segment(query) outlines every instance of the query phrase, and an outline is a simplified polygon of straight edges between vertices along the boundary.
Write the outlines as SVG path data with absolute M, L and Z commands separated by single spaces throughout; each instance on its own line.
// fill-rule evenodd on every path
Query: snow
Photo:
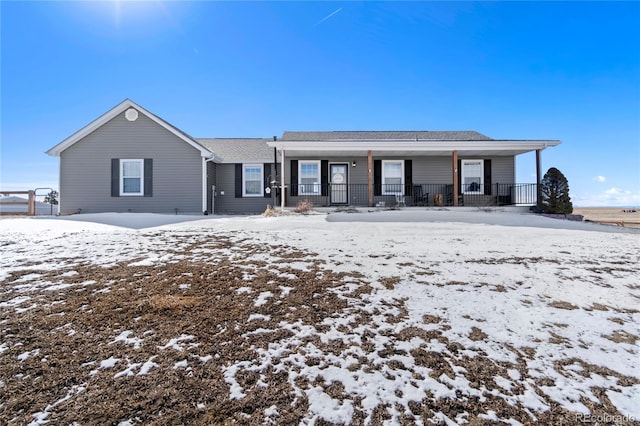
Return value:
M 38 355 L 40 351 L 39 349 L 34 349 L 36 350 L 24 352 L 21 354 L 17 356 L 17 358 L 20 362 L 24 362 L 26 360 L 30 357 L 34 357 Z
M 620 412 L 624 416 L 628 418 L 640 419 L 640 384 L 634 384 L 628 392 L 623 393 L 610 390 L 606 392 L 607 396 Z
M 259 314 L 251 314 L 247 320 L 248 322 L 256 320 L 261 320 L 266 321 L 270 320 L 271 317 L 267 315 Z
M 492 394 L 529 408 L 533 415 L 550 410 L 549 399 L 566 409 L 588 416 L 589 410 L 581 401 L 598 401 L 593 389 L 602 388 L 620 414 L 640 419 L 640 385 L 623 385 L 616 375 L 640 378 L 638 341 L 613 341 L 616 333 L 639 336 L 640 314 L 637 310 L 639 243 L 637 232 L 606 232 L 605 228 L 557 229 L 561 221 L 531 220 L 532 226 L 517 225 L 525 219 L 481 213 L 492 219 L 483 222 L 476 217 L 464 223 L 459 215 L 436 214 L 437 220 L 415 221 L 415 213 L 383 214 L 325 215 L 273 217 L 218 217 L 115 214 L 0 220 L 0 307 L 5 312 L 23 312 L 40 304 L 39 289 L 63 290 L 84 263 L 107 267 L 123 262 L 130 265 L 160 265 L 182 260 L 167 248 L 174 234 L 194 236 L 176 244 L 197 243 L 200 233 L 213 231 L 265 244 L 279 242 L 313 254 L 306 258 L 285 259 L 271 266 L 309 272 L 314 260 L 322 259 L 326 270 L 348 273 L 359 271 L 375 290 L 357 297 L 352 291 L 360 285 L 345 279 L 344 285 L 331 290 L 349 304 L 343 315 L 325 318 L 322 330 L 304 322 L 281 322 L 277 328 L 293 333 L 257 350 L 258 358 L 207 368 L 221 368 L 232 399 L 242 399 L 251 391 L 241 386 L 235 376 L 244 371 L 263 372 L 270 369 L 283 372 L 297 395 L 305 395 L 310 405 L 304 423 L 312 424 L 320 420 L 348 424 L 354 413 L 354 401 L 359 398 L 369 423 L 375 407 L 386 403 L 393 423 L 409 411 L 409 402 L 422 400 L 427 392 L 438 398 L 456 398 L 456 390 L 469 397 L 483 398 L 483 391 L 471 386 L 462 365 L 451 365 L 451 372 L 432 378 L 433 368 L 416 362 L 414 350 L 452 355 L 443 340 L 460 343 L 464 348 L 456 356 L 472 359 L 482 354 L 508 368 L 494 378 L 497 387 Z M 274 292 L 251 288 L 251 267 L 247 267 L 247 284 L 235 290 L 237 294 L 253 294 L 255 308 L 266 307 L 296 290 L 288 283 L 294 275 L 281 269 L 282 282 L 273 283 Z M 128 365 L 114 377 L 153 374 L 155 355 L 142 362 L 123 361 Z M 181 334 L 156 348 L 185 352 L 197 345 L 195 335 Z M 116 356 L 118 343 L 138 349 L 144 339 L 125 329 L 112 342 Z M 407 328 L 438 332 L 441 339 L 418 336 L 398 341 L 392 336 Z M 318 383 L 341 383 L 348 398 L 338 400 L 328 395 Z M 88 375 L 114 368 L 122 359 L 113 356 L 85 364 L 100 366 Z M 34 424 L 46 423 L 51 410 L 65 398 L 34 414 Z M 277 423 L 278 410 L 275 405 L 265 411 L 265 423 Z M 486 420 L 518 424 L 514 419 L 500 418 L 494 410 L 483 415 Z M 524 376 L 515 368 L 527 349 L 535 354 L 526 360 Z M 448 425 L 465 421 L 464 413 L 452 420 L 441 412 L 436 416 Z M 271 316 L 254 312 L 246 321 L 269 321 Z M 615 374 L 583 373 L 588 366 L 600 367 Z M 368 314 L 371 321 L 360 325 L 354 311 Z M 37 349 L 17 355 L 22 362 L 39 353 Z M 338 342 L 343 349 L 328 352 L 321 346 Z M 171 364 L 174 368 L 190 368 L 186 358 Z M 553 385 L 543 386 L 534 383 L 534 378 L 549 379 Z M 363 352 L 362 347 L 366 335 L 374 350 Z M 85 389 L 79 386 L 64 396 L 67 400 Z M 215 357 L 190 354 L 204 364 Z M 275 329 L 261 328 L 246 334 L 273 333 Z M 0 340 L 0 357 L 12 349 Z M 255 254 L 250 260 L 270 262 L 266 255 Z M 384 358 L 380 353 L 390 347 L 397 352 Z M 214 254 L 196 251 L 192 254 L 203 259 Z M 371 369 L 345 368 L 365 362 Z M 178 289 L 187 290 L 196 284 L 179 284 Z M 306 361 L 312 357 L 321 359 L 315 366 Z M 50 271 L 56 278 L 42 276 L 42 271 Z M 393 286 L 384 285 L 390 277 L 396 279 Z M 389 368 L 390 360 L 404 368 Z M 312 385 L 300 386 L 302 376 Z M 485 223 L 502 220 L 507 226 Z M 317 345 L 304 339 L 317 336 Z M 517 384 L 525 389 L 514 393 Z M 8 282 L 13 273 L 20 277 Z
M 141 339 L 133 337 L 128 337 L 134 332 L 130 330 L 126 330 L 116 337 L 112 343 L 121 342 L 126 345 L 133 345 L 134 348 L 139 348 L 143 341 L 143 339 Z
M 254 303 L 254 306 L 257 307 L 264 305 L 265 305 L 270 297 L 273 296 L 273 293 L 269 291 L 265 292 L 261 292 L 258 297 Z
M 128 361 L 127 367 L 123 370 L 115 374 L 114 377 L 115 379 L 126 376 L 131 376 L 135 375 L 135 371 L 143 364 L 141 363 L 129 363 Z
M 144 375 L 148 374 L 151 369 L 155 367 L 158 367 L 158 364 L 153 362 L 153 359 L 157 357 L 156 356 L 152 356 L 142 365 L 139 372 L 138 371 L 138 375 Z
M 100 368 L 103 369 L 108 369 L 113 368 L 120 359 L 112 357 L 109 358 L 100 362 Z
M 162 346 L 158 346 L 159 349 L 164 349 L 171 348 L 175 350 L 180 352 L 184 351 L 184 345 L 180 343 L 186 341 L 188 341 L 194 339 L 194 337 L 195 336 L 182 334 L 180 337 L 172 339 L 166 344 Z
M 185 368 L 185 370 L 188 366 L 188 362 L 186 359 L 175 363 L 173 368 L 176 369 L 181 368 Z
M 318 414 L 311 419 L 314 423 L 320 418 L 334 423 L 343 422 L 347 419 L 352 419 L 354 410 L 351 401 L 347 401 L 341 402 L 330 397 L 325 393 L 322 388 L 315 387 L 305 391 L 309 402 L 309 409 L 313 412 Z

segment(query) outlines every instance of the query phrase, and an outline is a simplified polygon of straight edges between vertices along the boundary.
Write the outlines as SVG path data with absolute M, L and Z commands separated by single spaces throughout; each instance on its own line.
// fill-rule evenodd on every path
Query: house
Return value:
M 540 178 L 540 152 L 546 148 L 560 144 L 558 140 L 496 140 L 474 131 L 341 131 L 325 132 L 285 131 L 281 138 L 195 138 L 135 103 L 127 99 L 46 152 L 59 158 L 60 214 L 106 212 L 145 212 L 187 214 L 203 214 L 260 213 L 269 205 L 292 206 L 305 199 L 317 206 L 341 205 L 364 206 L 404 204 L 409 205 L 460 205 L 535 204 Z M 538 177 L 536 183 L 515 183 L 515 159 L 518 154 L 536 151 Z

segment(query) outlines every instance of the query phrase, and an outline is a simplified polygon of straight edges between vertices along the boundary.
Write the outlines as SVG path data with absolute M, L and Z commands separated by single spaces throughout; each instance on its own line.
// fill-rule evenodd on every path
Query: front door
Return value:
M 348 204 L 348 164 L 341 164 L 330 164 L 330 204 Z

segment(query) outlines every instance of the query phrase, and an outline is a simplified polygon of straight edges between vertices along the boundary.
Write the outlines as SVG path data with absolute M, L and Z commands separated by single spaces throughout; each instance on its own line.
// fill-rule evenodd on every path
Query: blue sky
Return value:
M 58 160 L 43 153 L 127 97 L 195 137 L 269 137 L 290 130 L 476 130 L 495 139 L 560 139 L 563 145 L 543 151 L 541 168 L 558 167 L 568 178 L 574 206 L 639 206 L 640 198 L 640 2 L 146 2 L 118 1 L 95 2 L 0 2 L 1 25 L 1 151 L 0 190 L 57 187 Z M 528 153 L 517 160 L 517 181 L 535 182 L 535 157 Z

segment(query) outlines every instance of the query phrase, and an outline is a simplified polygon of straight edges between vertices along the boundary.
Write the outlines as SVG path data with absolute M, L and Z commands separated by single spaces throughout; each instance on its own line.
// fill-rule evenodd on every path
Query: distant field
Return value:
M 583 215 L 586 220 L 597 222 L 612 224 L 616 224 L 620 226 L 640 228 L 640 209 L 638 208 L 633 209 L 616 207 L 618 208 L 574 208 L 573 214 Z

